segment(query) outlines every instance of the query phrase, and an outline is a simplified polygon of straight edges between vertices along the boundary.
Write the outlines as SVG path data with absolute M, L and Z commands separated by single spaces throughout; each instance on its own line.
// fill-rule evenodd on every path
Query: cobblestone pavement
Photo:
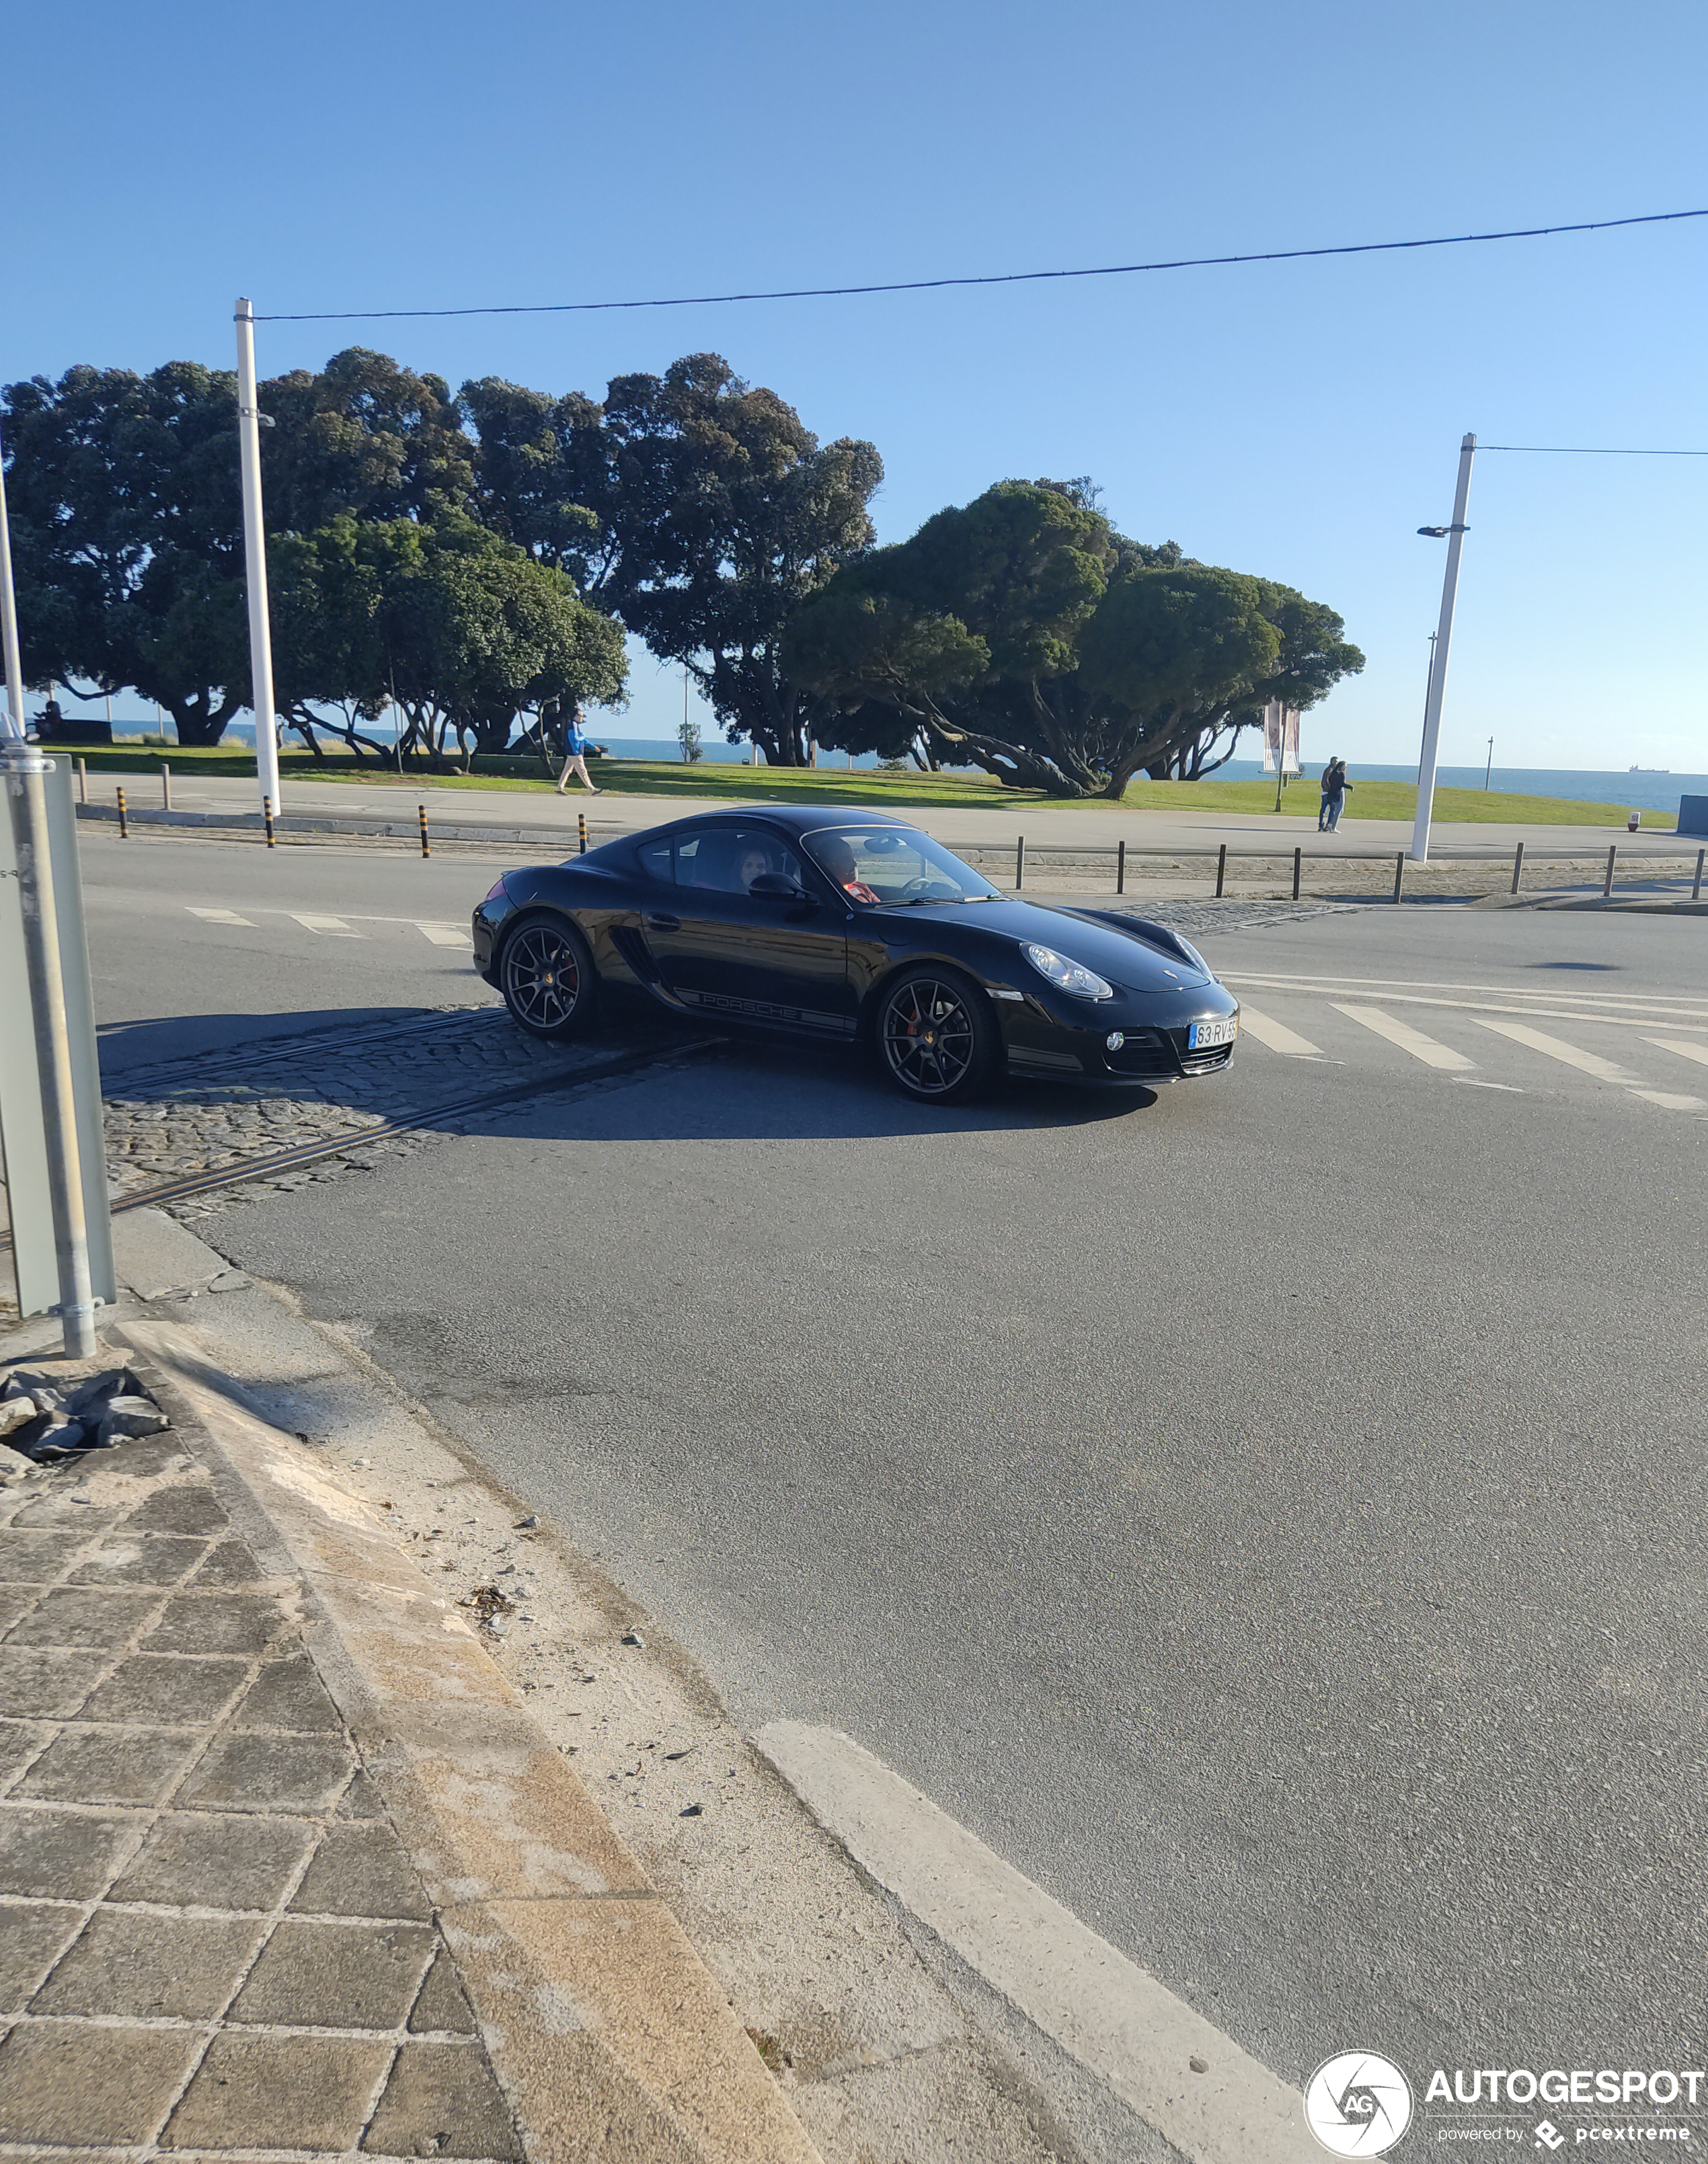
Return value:
M 114 1200 L 176 1179 L 348 1135 L 350 1147 L 313 1164 L 203 1192 L 166 1205 L 187 1223 L 267 1195 L 371 1170 L 387 1156 L 413 1152 L 435 1138 L 437 1129 L 381 1137 L 365 1145 L 363 1135 L 397 1119 L 536 1080 L 574 1079 L 577 1070 L 669 1042 L 643 1032 L 604 1035 L 574 1045 L 547 1046 L 523 1035 L 500 1007 L 416 1012 L 364 1028 L 328 1030 L 269 1042 L 245 1052 L 201 1056 L 124 1074 L 104 1105 L 108 1174 Z
M 225 1515 L 207 1472 L 170 1434 L 103 1454 L 99 1465 L 37 1473 L 0 1485 L 0 2148 L 99 2158 L 187 2151 L 519 2159 L 517 2135 L 433 1910 L 301 1639 L 307 1595 L 298 1578 L 273 1576 Z

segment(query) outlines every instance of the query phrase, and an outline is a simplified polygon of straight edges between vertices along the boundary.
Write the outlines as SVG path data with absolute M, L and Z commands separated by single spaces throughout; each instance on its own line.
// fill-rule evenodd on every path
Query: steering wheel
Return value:
M 922 897 L 928 895 L 949 892 L 944 882 L 933 878 L 921 876 L 909 880 L 902 889 L 901 900 L 906 901 Z

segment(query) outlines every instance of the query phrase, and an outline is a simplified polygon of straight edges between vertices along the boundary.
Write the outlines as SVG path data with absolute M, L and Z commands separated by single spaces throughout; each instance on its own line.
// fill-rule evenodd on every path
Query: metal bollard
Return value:
M 1292 888 L 1292 899 L 1296 901 L 1300 898 L 1302 864 L 1302 847 L 1295 847 L 1294 854 L 1294 866 Z
M 160 769 L 163 808 L 169 812 L 172 809 L 171 785 L 170 764 L 163 762 Z
M 87 805 L 88 801 L 87 759 L 80 758 L 76 762 L 76 769 L 80 803 Z
M 1708 858 L 1708 850 L 1699 850 L 1691 898 L 1693 902 L 1699 901 L 1703 880 L 1705 858 Z
M 275 840 L 273 808 L 271 796 L 263 797 L 263 817 L 266 847 L 271 849 L 276 846 Z
M 117 804 L 121 838 L 128 838 L 128 823 L 126 796 L 124 789 L 121 785 L 117 790 Z
M 1023 885 L 1024 861 L 1024 838 L 1022 835 L 1017 838 L 1017 847 L 1015 883 L 1017 892 L 1022 890 Z
M 1404 869 L 1406 859 L 1405 854 L 1402 850 L 1396 854 L 1396 865 L 1392 895 L 1393 903 L 1399 904 L 1402 899 Z
M 1124 894 L 1126 857 L 1126 843 L 1124 838 L 1117 841 L 1117 891 L 1118 895 Z
M 578 812 L 578 830 L 579 854 L 586 854 L 588 847 L 586 819 L 584 812 Z
M 1515 896 L 1519 894 L 1525 849 L 1525 843 L 1521 839 L 1516 846 L 1511 891 Z
M 1227 846 L 1224 843 L 1219 846 L 1218 853 L 1217 878 L 1215 892 L 1217 898 L 1222 898 L 1227 854 Z
M 426 809 L 424 804 L 418 804 L 418 814 L 421 852 L 423 859 L 430 857 L 430 846 Z
M 1611 899 L 1613 884 L 1617 844 L 1610 846 L 1604 882 L 1603 900 Z

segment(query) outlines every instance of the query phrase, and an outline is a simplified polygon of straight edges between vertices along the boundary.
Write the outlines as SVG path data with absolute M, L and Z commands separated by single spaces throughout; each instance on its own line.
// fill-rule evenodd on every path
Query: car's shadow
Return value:
M 1117 1090 L 1031 1082 L 1000 1084 L 969 1103 L 938 1106 L 907 1100 L 884 1079 L 870 1057 L 846 1050 L 730 1041 L 718 1051 L 677 1064 L 665 1048 L 656 1064 L 607 1084 L 596 1084 L 495 1108 L 488 1117 L 460 1123 L 465 1129 L 540 1140 L 841 1140 L 957 1132 L 1001 1132 L 1104 1125 L 1156 1106 L 1159 1093 L 1141 1087 Z

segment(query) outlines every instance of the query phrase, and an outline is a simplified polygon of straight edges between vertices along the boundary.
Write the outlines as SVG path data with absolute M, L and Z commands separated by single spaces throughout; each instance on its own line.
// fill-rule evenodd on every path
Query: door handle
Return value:
M 681 929 L 680 919 L 675 916 L 648 913 L 644 921 L 649 928 L 669 932 L 674 932 Z

